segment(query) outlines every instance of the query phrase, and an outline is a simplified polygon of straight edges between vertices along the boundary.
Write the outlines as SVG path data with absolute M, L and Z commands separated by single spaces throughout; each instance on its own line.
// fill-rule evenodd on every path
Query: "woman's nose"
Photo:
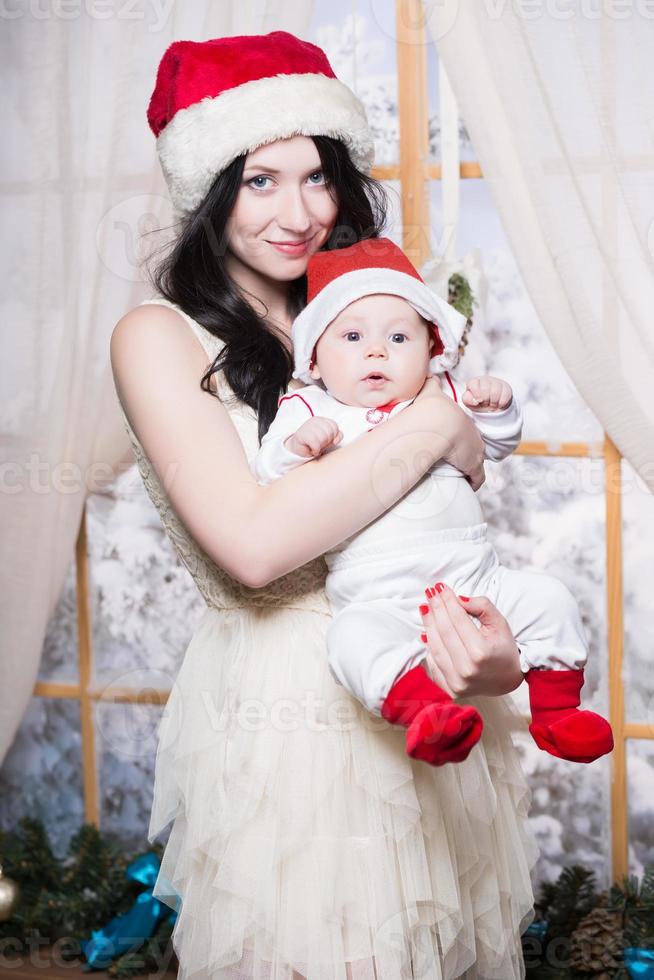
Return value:
M 302 195 L 299 191 L 292 191 L 285 194 L 278 216 L 278 222 L 281 228 L 289 232 L 300 234 L 305 233 L 311 226 L 311 218 L 309 213 L 303 200 Z

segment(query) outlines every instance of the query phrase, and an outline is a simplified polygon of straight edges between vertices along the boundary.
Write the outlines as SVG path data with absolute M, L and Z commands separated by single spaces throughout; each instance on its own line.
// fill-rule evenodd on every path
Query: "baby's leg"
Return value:
M 372 600 L 368 602 L 354 602 L 340 610 L 334 617 L 327 632 L 328 663 L 333 676 L 374 714 L 380 715 L 390 722 L 406 727 L 406 750 L 409 755 L 433 765 L 463 761 L 481 736 L 483 721 L 475 708 L 469 705 L 459 705 L 429 677 L 421 663 L 427 652 L 417 633 L 417 623 L 389 600 Z
M 520 649 L 521 670 L 525 673 L 534 667 L 558 670 L 581 670 L 587 662 L 588 644 L 577 601 L 564 583 L 549 574 L 511 569 L 500 564 L 494 571 L 487 589 L 481 586 L 477 594 L 486 594 L 506 618 Z
M 557 757 L 578 762 L 590 762 L 611 751 L 614 745 L 611 727 L 605 719 L 591 711 L 579 709 L 581 688 L 584 682 L 584 669 L 587 658 L 587 640 L 577 603 L 569 589 L 557 579 L 547 574 L 514 570 L 499 566 L 492 577 L 488 594 L 506 618 L 519 645 L 521 666 L 529 687 L 530 708 L 532 718 L 529 730 L 539 747 Z
M 333 617 L 327 632 L 328 664 L 337 682 L 346 688 L 373 714 L 381 715 L 382 704 L 394 681 L 425 658 L 425 648 L 419 636 L 419 630 L 398 611 L 393 610 L 392 600 L 375 600 L 367 602 L 352 602 Z

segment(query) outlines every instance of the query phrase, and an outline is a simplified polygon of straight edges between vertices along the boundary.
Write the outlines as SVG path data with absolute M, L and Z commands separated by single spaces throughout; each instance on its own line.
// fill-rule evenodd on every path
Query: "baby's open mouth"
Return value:
M 381 373 L 376 372 L 372 372 L 365 377 L 364 380 L 387 380 L 386 376 Z

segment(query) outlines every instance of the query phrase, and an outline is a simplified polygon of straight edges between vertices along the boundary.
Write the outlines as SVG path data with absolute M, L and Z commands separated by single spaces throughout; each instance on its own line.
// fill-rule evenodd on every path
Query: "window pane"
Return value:
M 580 764 L 558 759 L 540 750 L 529 735 L 516 734 L 513 739 L 520 752 L 522 766 L 531 791 L 530 823 L 541 851 L 531 876 L 537 897 L 540 882 L 556 880 L 564 867 L 579 864 L 596 872 L 598 889 L 608 888 L 612 882 L 610 824 L 610 764 L 607 755 L 589 764 Z
M 399 136 L 397 105 L 397 73 L 394 2 L 379 4 L 354 12 L 351 0 L 337 0 L 327 3 L 322 0 L 314 5 L 314 11 L 308 34 L 309 38 L 325 50 L 331 65 L 338 78 L 353 89 L 364 105 L 375 139 L 375 164 L 397 163 L 399 156 L 398 142 Z
M 147 846 L 147 835 L 152 799 L 158 728 L 164 710 L 161 706 L 124 703 L 97 702 L 95 709 L 96 739 L 99 780 L 101 823 L 102 830 L 114 834 L 127 849 Z
M 390 238 L 400 247 L 402 247 L 403 241 L 402 211 L 401 185 L 400 181 L 383 181 L 382 183 L 388 194 L 388 205 L 386 226 L 383 233 L 386 237 Z
M 489 528 L 489 539 L 494 543 L 502 563 L 508 567 L 549 573 L 566 584 L 578 601 L 589 644 L 589 654 L 581 696 L 582 707 L 594 709 L 606 717 L 608 711 L 605 582 L 605 531 L 602 460 L 552 459 L 513 456 L 499 463 L 486 463 L 487 480 L 478 493 Z M 530 817 L 542 853 L 534 870 L 534 882 L 554 880 L 565 866 L 577 862 L 595 870 L 603 887 L 608 886 L 610 874 L 609 803 L 609 756 L 584 765 L 555 758 L 539 748 L 528 733 L 513 736 L 520 750 L 523 767 L 533 794 Z M 529 717 L 528 687 L 525 681 L 511 696 L 522 714 Z
M 589 652 L 582 695 L 582 706 L 607 714 L 607 655 L 605 583 L 605 521 L 602 460 L 550 458 L 512 456 L 499 463 L 486 462 L 487 479 L 478 494 L 489 528 L 488 533 L 503 564 L 510 568 L 547 573 L 562 581 L 577 599 L 589 645 Z M 528 688 L 525 682 L 512 694 L 521 711 L 528 715 Z
M 440 109 L 439 102 L 440 95 L 438 50 L 432 40 L 427 41 L 427 74 L 428 96 L 429 130 L 429 163 L 441 163 Z M 459 115 L 459 151 L 461 162 L 478 162 L 475 151 L 463 120 Z M 426 38 L 430 38 L 429 30 Z
M 158 513 L 146 493 L 136 467 L 132 467 L 112 484 L 103 495 L 93 494 L 87 500 L 87 520 L 90 561 L 94 658 L 94 685 L 103 686 L 111 683 L 127 687 L 134 686 L 133 674 L 137 672 L 140 685 L 143 671 L 154 671 L 152 686 L 170 688 L 196 624 L 206 607 L 187 571 L 177 558 L 173 546 L 162 528 Z
M 53 681 L 67 683 L 77 683 L 79 678 L 78 632 L 75 554 L 73 554 L 69 565 L 61 594 L 48 623 L 44 640 L 37 681 Z
M 54 851 L 60 858 L 64 855 L 71 837 L 85 820 L 83 797 L 80 712 L 79 701 L 33 697 L 30 703 L 14 741 L 0 771 L 0 820 L 3 831 L 15 829 L 19 817 L 28 816 L 42 820 Z
M 462 270 L 468 277 L 479 304 L 474 309 L 473 326 L 469 335 L 469 345 L 460 366 L 463 378 L 484 372 L 504 378 L 512 385 L 525 410 L 525 423 L 523 438 L 527 440 L 602 442 L 603 429 L 575 388 L 551 343 L 532 304 L 507 241 L 486 181 L 466 178 L 460 182 L 460 216 L 457 240 L 457 255 L 464 257 L 469 266 Z M 431 203 L 432 250 L 434 255 L 442 255 L 445 247 L 443 224 L 441 182 L 433 180 L 430 184 Z
M 645 865 L 654 865 L 654 741 L 627 740 L 626 746 L 627 750 L 628 806 L 629 815 L 628 828 L 629 850 L 629 871 L 642 877 Z
M 654 498 L 631 465 L 624 459 L 621 466 L 623 485 L 623 562 L 624 656 L 625 704 L 626 719 L 631 722 L 651 725 L 654 734 L 654 628 L 652 621 L 651 582 L 653 532 L 654 526 Z

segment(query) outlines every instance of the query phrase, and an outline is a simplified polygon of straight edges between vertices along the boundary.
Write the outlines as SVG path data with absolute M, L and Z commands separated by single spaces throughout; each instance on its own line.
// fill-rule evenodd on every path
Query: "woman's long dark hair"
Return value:
M 225 345 L 199 382 L 203 390 L 215 395 L 210 386 L 211 375 L 220 370 L 237 398 L 252 408 L 258 415 L 258 436 L 260 442 L 276 414 L 279 396 L 287 387 L 293 372 L 293 357 L 277 328 L 254 310 L 228 275 L 224 261 L 226 249 L 225 227 L 240 189 L 246 156 L 242 155 L 233 161 L 216 179 L 201 204 L 186 220 L 171 250 L 149 276 L 158 292 L 223 341 Z M 343 142 L 326 136 L 312 136 L 320 157 L 325 180 L 338 204 L 336 223 L 322 250 L 345 247 L 363 239 L 378 237 L 383 230 L 387 209 L 387 195 L 382 185 L 356 168 Z M 296 317 L 306 303 L 306 275 L 290 283 L 288 313 Z

